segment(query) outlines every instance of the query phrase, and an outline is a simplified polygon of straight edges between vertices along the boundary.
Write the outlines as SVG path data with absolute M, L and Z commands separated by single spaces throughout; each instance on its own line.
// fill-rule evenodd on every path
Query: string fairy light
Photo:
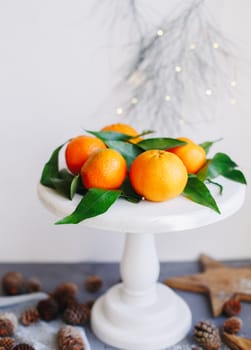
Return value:
M 171 96 L 167 95 L 165 96 L 165 100 L 169 102 L 170 100 L 171 102 Z
M 116 111 L 117 115 L 122 115 L 123 113 L 123 108 L 121 107 L 117 107 Z
M 117 4 L 117 0 L 107 0 L 103 2 L 114 5 L 114 22 L 118 23 L 118 18 L 120 22 L 126 18 L 130 32 L 128 44 L 135 47 L 135 54 L 128 63 L 128 67 L 119 85 L 123 90 L 126 86 L 127 95 L 119 102 L 116 110 L 117 116 L 125 115 L 128 120 L 134 121 L 142 119 L 142 115 L 147 116 L 146 122 L 147 127 L 164 128 L 168 129 L 170 133 L 176 133 L 181 125 L 186 124 L 192 126 L 202 121 L 208 121 L 211 114 L 210 108 L 213 108 L 217 97 L 226 95 L 228 103 L 235 104 L 236 100 L 233 92 L 236 85 L 235 77 L 236 61 L 236 48 L 229 39 L 224 36 L 214 22 L 206 7 L 207 0 L 190 0 L 186 6 L 180 6 L 178 11 L 171 12 L 164 17 L 156 28 L 155 23 L 150 23 L 139 0 L 123 0 L 123 12 Z M 183 106 L 187 103 L 191 109 L 190 118 L 183 118 Z M 107 6 L 106 10 L 110 12 L 112 6 Z M 210 98 L 212 94 L 214 98 Z
M 144 84 L 145 80 L 145 77 L 143 73 L 139 72 L 136 72 L 131 75 L 131 76 L 128 80 L 129 83 L 136 87 L 141 85 Z
M 135 105 L 135 103 L 136 105 L 139 101 L 137 97 L 133 97 L 131 100 L 131 103 Z
M 164 35 L 164 31 L 161 29 L 160 28 L 157 32 L 157 36 L 161 37 L 162 36 Z
M 219 96 L 223 89 L 227 94 L 227 80 L 222 75 L 222 66 L 228 67 L 227 59 L 231 60 L 231 51 L 229 51 L 229 43 L 214 26 L 204 10 L 205 0 L 193 0 L 193 2 L 175 17 L 164 19 L 158 30 L 152 33 L 152 35 L 146 34 L 142 45 L 139 49 L 126 78 L 128 82 L 135 73 L 143 74 L 145 80 L 131 90 L 131 96 L 125 104 L 127 118 L 135 120 L 147 111 L 149 127 L 158 125 L 161 129 L 163 125 L 170 130 L 178 130 L 181 125 L 185 124 L 194 125 L 192 120 L 184 120 L 180 100 L 184 101 L 183 104 L 192 99 L 202 101 L 200 97 L 204 94 L 213 108 L 214 99 L 210 99 L 211 95 Z M 208 117 L 201 116 L 201 108 L 196 104 L 188 103 L 194 110 L 192 114 L 195 123 L 203 118 L 208 121 Z M 204 21 L 206 31 L 198 36 L 198 29 L 205 14 Z M 140 100 L 140 105 L 135 105 L 130 102 L 135 94 Z M 172 91 L 172 96 L 163 94 L 163 91 Z M 187 55 L 187 51 L 196 51 L 195 55 Z M 204 109 L 205 103 L 201 102 L 201 107 Z M 217 39 L 215 33 L 219 34 Z M 209 115 L 208 109 L 205 113 Z M 175 62 L 171 64 L 167 62 Z M 231 82 L 231 77 L 228 81 Z

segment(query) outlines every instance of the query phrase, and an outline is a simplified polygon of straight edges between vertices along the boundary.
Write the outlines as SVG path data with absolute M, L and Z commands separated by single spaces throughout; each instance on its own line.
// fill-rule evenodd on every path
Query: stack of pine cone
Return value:
M 11 313 L 1 313 L 0 316 L 0 334 L 2 338 L 0 338 L 0 350 L 35 350 L 31 345 L 24 343 L 15 344 L 15 341 L 13 337 L 17 328 L 18 322 L 17 318 L 16 318 L 15 314 Z
M 220 350 L 222 342 L 226 344 L 231 350 L 251 350 L 251 339 L 243 338 L 236 335 L 239 333 L 242 327 L 242 321 L 238 316 L 241 310 L 241 306 L 240 302 L 236 299 L 231 299 L 224 304 L 223 311 L 228 317 L 219 330 L 214 324 L 209 321 L 199 321 L 195 326 L 193 332 L 194 338 L 197 343 L 205 350 Z
M 41 287 L 41 284 L 38 278 L 33 277 L 26 280 L 23 275 L 19 272 L 8 272 L 3 276 L 2 281 L 2 288 L 5 294 L 8 295 L 16 295 L 34 292 L 40 291 Z
M 51 321 L 61 316 L 63 321 L 68 325 L 61 328 L 58 333 L 57 338 L 59 350 L 84 350 L 84 344 L 81 334 L 74 326 L 82 326 L 89 323 L 91 311 L 94 301 L 88 301 L 85 303 L 81 303 L 77 300 L 78 286 L 71 282 L 59 284 L 52 292 L 48 294 L 48 298 L 43 300 L 39 301 L 36 307 L 30 308 L 24 311 L 20 317 L 20 323 L 24 326 L 29 326 L 38 322 L 41 320 L 46 321 Z M 12 313 L 4 313 L 0 315 L 0 350 L 35 350 L 32 345 L 24 343 L 15 344 L 14 336 L 18 323 L 16 316 Z M 14 295 L 40 291 L 41 289 L 41 282 L 36 278 L 31 278 L 26 281 L 21 273 L 17 272 L 9 272 L 2 277 L 2 288 L 6 295 Z M 102 286 L 102 279 L 98 276 L 93 275 L 88 277 L 84 283 L 86 290 L 91 293 L 95 293 L 99 291 Z
M 47 321 L 51 321 L 61 315 L 65 323 L 72 325 L 84 325 L 88 323 L 90 318 L 91 309 L 94 302 L 90 301 L 83 303 L 78 302 L 77 297 L 78 289 L 77 285 L 71 282 L 63 283 L 57 286 L 54 291 L 48 294 L 48 298 L 39 302 L 36 307 L 24 311 L 20 318 L 21 325 L 28 326 L 37 322 L 40 320 Z M 36 278 L 31 278 L 26 281 L 21 273 L 17 272 L 7 272 L 2 279 L 2 288 L 6 295 L 14 295 L 38 291 L 41 289 L 41 282 Z M 91 275 L 86 278 L 84 285 L 87 291 L 91 293 L 98 292 L 102 286 L 102 280 L 99 276 Z M 1 335 L 1 319 L 0 322 L 0 337 Z
M 25 343 L 21 343 L 15 344 L 15 340 L 14 337 L 18 322 L 16 316 L 12 313 L 2 313 L 0 316 L 0 329 L 1 333 L 0 344 L 0 350 L 36 350 L 32 345 Z M 64 326 L 59 330 L 57 335 L 57 339 L 59 350 L 84 350 L 84 342 L 80 331 L 72 326 Z M 27 325 L 27 320 L 25 321 L 26 325 Z

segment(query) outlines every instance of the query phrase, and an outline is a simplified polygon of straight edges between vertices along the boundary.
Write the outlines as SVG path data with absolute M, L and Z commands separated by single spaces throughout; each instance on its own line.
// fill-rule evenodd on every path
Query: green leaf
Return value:
M 154 131 L 152 130 L 146 130 L 141 133 L 135 136 L 131 136 L 130 139 L 134 139 L 140 137 L 154 133 Z
M 214 182 L 210 180 L 215 178 L 220 175 L 225 177 L 236 182 L 242 183 L 243 184 L 247 184 L 247 182 L 243 173 L 239 170 L 235 169 L 237 165 L 228 155 L 221 153 L 217 153 L 212 159 L 208 160 L 206 165 L 197 173 L 197 177 L 202 181 L 206 180 L 212 183 L 214 183 Z M 222 185 L 217 184 L 220 186 Z
M 237 167 L 237 165 L 227 154 L 221 153 L 216 153 L 214 157 L 208 161 L 208 177 L 212 179 L 220 175 L 223 175 L 224 177 L 224 173 L 227 173 Z
M 78 184 L 76 192 L 77 193 L 83 196 L 84 195 L 86 194 L 88 190 L 84 187 L 81 181 L 78 181 Z
M 52 187 L 58 192 L 62 194 L 69 199 L 70 199 L 70 182 L 64 179 L 58 178 L 51 178 L 51 182 L 53 186 Z
M 45 186 L 54 188 L 53 182 L 55 178 L 59 178 L 60 177 L 59 174 L 58 161 L 59 153 L 64 144 L 62 144 L 54 150 L 50 158 L 46 164 L 45 165 L 42 172 L 41 178 L 40 180 L 41 184 L 45 185 Z
M 207 141 L 203 143 L 199 144 L 199 146 L 201 146 L 205 151 L 207 155 L 209 151 L 213 144 L 220 141 L 222 139 L 218 139 L 218 140 L 211 141 Z
M 147 150 L 156 149 L 165 150 L 179 146 L 186 144 L 186 142 L 171 138 L 151 138 L 144 140 L 137 143 L 137 146 L 146 151 Z
M 187 184 L 183 192 L 183 195 L 188 198 L 197 203 L 212 209 L 218 213 L 220 214 L 220 211 L 215 200 L 211 194 L 209 190 L 206 185 L 195 176 L 189 176 Z
M 108 147 L 116 150 L 122 154 L 122 155 L 125 159 L 127 163 L 129 169 L 133 161 L 139 154 L 143 152 L 136 144 L 133 144 L 121 141 L 107 141 L 106 143 Z
M 80 180 L 80 176 L 78 174 L 76 177 L 75 175 L 71 182 L 70 187 L 70 199 L 74 199 L 73 198 L 77 191 L 78 185 Z
M 108 141 L 127 141 L 133 137 L 122 133 L 110 131 L 93 131 L 87 130 L 85 131 L 97 137 L 103 141 L 105 142 Z
M 59 171 L 59 176 L 60 174 L 61 181 L 57 180 L 55 185 L 56 185 L 59 191 L 61 186 L 61 192 L 67 196 L 68 198 L 72 200 L 74 196 L 77 191 L 80 181 L 80 176 L 71 174 L 67 169 L 63 169 Z
M 139 134 L 135 136 L 131 136 L 123 133 L 112 131 L 96 131 L 84 130 L 87 132 L 99 138 L 105 142 L 108 141 L 129 141 L 130 139 L 134 139 L 143 136 L 153 133 L 155 132 L 151 130 L 146 130 Z
M 73 213 L 60 220 L 55 223 L 58 224 L 76 224 L 86 219 L 100 215 L 107 211 L 112 205 L 121 195 L 121 190 L 107 190 L 94 188 L 90 188 L 78 205 Z
M 134 190 L 132 186 L 129 178 L 127 177 L 123 184 L 122 184 L 121 188 L 120 188 L 122 192 L 121 197 L 131 202 L 136 203 L 140 202 L 142 198 L 141 197 L 141 196 L 137 194 Z
M 59 171 L 59 176 L 61 179 L 68 180 L 70 183 L 73 179 L 74 177 L 75 176 L 66 169 L 64 168 Z
M 208 173 L 208 167 L 209 161 L 207 161 L 205 165 L 201 168 L 199 172 L 196 174 L 197 178 L 203 182 L 207 179 Z
M 60 173 L 60 178 L 63 179 L 68 182 L 68 186 L 66 194 L 69 199 L 71 199 L 74 197 L 75 193 L 80 193 L 78 194 L 84 195 L 87 191 L 87 189 L 85 188 L 80 180 L 80 175 L 77 175 L 75 176 L 72 174 L 66 169 L 62 169 L 59 173 Z
M 236 182 L 238 182 L 242 184 L 247 184 L 247 183 L 246 179 L 244 175 L 240 170 L 234 169 L 227 172 L 224 172 L 223 176 Z
M 220 189 L 219 190 L 220 195 L 222 195 L 223 191 L 223 186 L 220 184 L 216 182 L 209 179 L 207 179 L 207 182 L 216 186 Z
M 79 175 L 75 176 L 69 174 L 69 177 L 61 178 L 52 178 L 51 181 L 53 185 L 53 188 L 57 190 L 56 191 L 61 193 L 69 199 L 72 200 L 74 196 L 77 191 L 79 180 Z

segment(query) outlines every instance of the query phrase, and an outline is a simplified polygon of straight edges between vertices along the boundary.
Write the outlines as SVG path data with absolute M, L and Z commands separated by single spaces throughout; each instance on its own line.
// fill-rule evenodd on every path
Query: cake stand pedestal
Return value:
M 181 196 L 170 201 L 159 203 L 153 203 L 145 201 L 135 204 L 122 200 L 117 201 L 106 213 L 97 217 L 85 220 L 82 224 L 90 227 L 126 233 L 125 245 L 120 267 L 122 282 L 114 286 L 95 302 L 92 313 L 91 324 L 93 332 L 104 342 L 120 349 L 135 350 L 157 350 L 164 349 L 179 342 L 186 336 L 191 326 L 191 313 L 186 303 L 168 287 L 157 282 L 159 274 L 159 262 L 156 251 L 154 239 L 154 234 L 195 228 L 219 221 L 229 216 L 238 210 L 243 203 L 245 195 L 245 186 L 227 180 L 223 178 L 219 181 L 224 187 L 224 194 L 220 197 L 216 186 L 211 188 L 221 211 L 221 216 L 209 209 L 196 204 Z M 75 196 L 74 201 L 69 201 L 52 190 L 39 184 L 38 189 L 39 198 L 48 209 L 60 217 L 68 215 L 73 212 L 81 197 Z
M 185 337 L 191 326 L 191 313 L 186 303 L 176 294 L 169 288 L 162 284 L 156 282 L 159 275 L 159 263 L 155 248 L 154 235 L 149 233 L 147 234 L 138 234 L 128 233 L 126 239 L 124 251 L 120 267 L 121 273 L 121 277 L 123 282 L 113 287 L 95 303 L 92 315 L 92 328 L 95 334 L 106 343 L 110 344 L 118 348 L 125 349 L 139 350 L 148 349 L 162 349 L 167 346 L 175 344 Z

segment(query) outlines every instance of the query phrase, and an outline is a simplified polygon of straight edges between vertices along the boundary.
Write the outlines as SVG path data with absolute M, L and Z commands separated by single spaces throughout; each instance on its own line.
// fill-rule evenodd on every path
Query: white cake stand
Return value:
M 138 204 L 130 203 L 124 200 L 117 201 L 105 214 L 86 220 L 82 224 L 89 227 L 127 233 L 124 250 L 120 267 L 122 282 L 108 290 L 103 296 L 96 301 L 93 309 L 91 323 L 94 333 L 104 342 L 120 349 L 137 350 L 158 350 L 176 344 L 186 336 L 191 326 L 191 313 L 186 303 L 168 287 L 157 282 L 159 274 L 159 262 L 156 252 L 154 238 L 154 233 L 164 233 L 201 227 L 222 220 L 237 211 L 243 203 L 245 195 L 245 186 L 220 178 L 219 182 L 225 187 L 221 197 L 216 186 L 211 186 L 211 190 L 215 197 L 221 211 L 220 215 L 207 208 L 196 204 L 181 196 L 167 202 L 155 203 L 144 201 Z M 39 198 L 48 209 L 60 217 L 68 215 L 72 213 L 81 197 L 75 196 L 74 201 L 69 201 L 52 190 L 39 184 L 38 189 Z

